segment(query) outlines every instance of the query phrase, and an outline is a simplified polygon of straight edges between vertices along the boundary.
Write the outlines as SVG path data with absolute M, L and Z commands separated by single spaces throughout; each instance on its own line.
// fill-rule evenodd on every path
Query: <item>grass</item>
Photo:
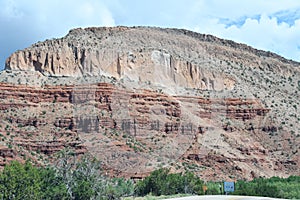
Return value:
M 191 196 L 191 194 L 184 194 L 168 195 L 154 196 L 150 194 L 151 195 L 147 195 L 143 197 L 126 197 L 121 199 L 124 200 L 160 200 L 172 198 L 183 197 L 187 196 Z

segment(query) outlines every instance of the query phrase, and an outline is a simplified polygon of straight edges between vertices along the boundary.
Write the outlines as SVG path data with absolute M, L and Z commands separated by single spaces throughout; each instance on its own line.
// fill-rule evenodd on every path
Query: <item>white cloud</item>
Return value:
M 194 28 L 196 31 L 203 32 L 208 34 L 212 34 L 222 38 L 230 39 L 235 41 L 245 43 L 260 49 L 272 51 L 288 58 L 300 61 L 300 51 L 298 48 L 300 44 L 299 40 L 300 36 L 300 20 L 295 21 L 294 25 L 290 26 L 289 24 L 283 22 L 279 24 L 276 17 L 270 17 L 265 14 L 261 14 L 260 19 L 253 19 L 249 18 L 245 20 L 245 23 L 240 26 L 232 25 L 228 27 L 224 24 L 220 24 L 218 20 L 210 20 L 210 24 L 204 27 L 203 26 Z
M 206 0 L 207 9 L 206 13 L 213 13 L 213 15 L 217 17 L 221 17 L 225 16 L 229 18 L 237 18 L 242 16 L 249 15 L 247 16 L 258 14 L 271 14 L 276 12 L 280 10 L 288 10 L 296 8 L 294 7 L 299 7 L 300 3 L 299 1 L 291 0 L 263 0 L 265 1 L 259 0 L 242 0 L 244 1 L 236 0 L 229 0 L 225 1 L 221 0 Z
M 300 17 L 300 1 L 290 0 L 279 0 L 275 1 L 271 0 L 225 0 L 189 0 L 188 3 L 184 0 L 175 2 L 167 0 L 163 1 L 149 1 L 145 4 L 143 1 L 133 0 L 127 0 L 125 5 L 123 0 L 111 0 L 108 6 L 115 13 L 123 13 L 116 17 L 116 23 L 122 25 L 152 25 L 166 27 L 174 27 L 191 29 L 203 33 L 212 34 L 224 38 L 244 43 L 263 50 L 272 51 L 288 58 L 300 61 L 299 39 L 300 37 L 299 25 L 295 23 Z
M 40 30 L 43 34 L 47 33 L 46 37 L 51 37 L 50 35 L 51 33 L 52 37 L 62 36 L 70 29 L 76 27 L 101 26 L 114 26 L 115 24 L 114 20 L 111 13 L 108 9 L 101 1 L 95 0 L 63 0 L 65 1 L 57 0 L 46 0 L 42 1 L 38 0 L 34 0 L 36 4 L 31 7 L 26 7 L 22 1 L 22 5 L 29 10 L 28 14 L 33 21 L 41 30 Z
M 100 26 L 115 26 L 115 21 L 111 12 L 102 1 L 96 0 L 32 0 L 28 1 L 18 0 L 0 0 L 0 42 L 1 46 L 0 51 L 0 69 L 3 67 L 5 59 L 14 51 L 24 48 L 35 42 L 44 40 L 48 38 L 61 37 L 65 35 L 70 29 L 77 27 Z
M 300 1 L 294 0 L 225 0 L 180 0 L 176 1 L 170 0 L 154 0 L 150 1 L 132 0 L 30 0 L 26 1 L 22 0 L 0 0 L 0 42 L 1 46 L 0 51 L 0 68 L 6 57 L 15 50 L 26 47 L 33 43 L 47 38 L 60 37 L 65 35 L 69 29 L 77 27 L 100 26 L 129 25 L 136 25 L 170 27 L 185 28 L 211 34 L 236 41 L 246 43 L 257 48 L 276 52 L 288 58 L 300 61 L 300 14 Z
M 23 14 L 23 13 L 18 10 L 20 9 L 18 9 L 15 1 L 13 0 L 2 0 L 4 1 L 0 2 L 0 5 L 2 9 L 0 10 L 0 14 L 2 18 L 11 19 L 17 18 L 21 18 Z

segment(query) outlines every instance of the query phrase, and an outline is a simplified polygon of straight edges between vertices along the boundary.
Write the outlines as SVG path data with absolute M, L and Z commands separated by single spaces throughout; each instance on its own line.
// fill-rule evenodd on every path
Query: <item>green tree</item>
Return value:
M 203 181 L 192 173 L 190 172 L 186 172 L 188 173 L 184 174 L 184 183 L 185 187 L 183 192 L 181 193 L 197 194 L 199 195 L 204 194 L 203 191 Z
M 202 188 L 203 182 L 197 177 L 193 174 L 189 172 L 185 174 L 178 173 L 174 174 L 170 174 L 168 169 L 159 169 L 154 171 L 147 177 L 144 180 L 140 181 L 136 184 L 135 191 L 137 195 L 146 195 L 150 193 L 157 196 L 162 195 L 168 195 L 182 193 L 199 194 L 203 194 Z
M 107 182 L 105 189 L 105 198 L 103 198 L 108 200 L 115 199 L 119 199 L 122 197 L 130 196 L 133 195 L 134 191 L 134 186 L 133 181 L 129 180 L 125 180 L 124 178 L 114 178 Z
M 63 182 L 61 177 L 58 176 L 53 168 L 38 168 L 39 170 L 39 174 L 41 178 L 42 182 L 41 187 L 40 187 L 42 195 L 42 199 L 68 199 L 67 191 L 65 186 Z
M 145 195 L 149 193 L 151 193 L 158 196 L 164 194 L 166 190 L 165 188 L 165 184 L 167 179 L 167 176 L 169 172 L 169 169 L 165 169 L 163 168 L 154 171 L 147 177 L 143 180 L 138 182 L 135 189 L 137 195 Z
M 102 200 L 119 199 L 124 196 L 132 195 L 134 191 L 134 186 L 132 181 L 121 178 L 117 178 L 111 179 L 102 175 L 99 162 L 90 156 L 84 156 L 80 159 L 74 159 L 74 155 L 68 151 L 61 152 L 61 156 L 57 162 L 55 168 L 51 167 L 47 168 L 37 167 L 34 166 L 28 161 L 24 164 L 14 161 L 4 167 L 4 169 L 0 174 L 0 199 L 14 199 L 21 200 L 50 199 L 98 199 Z
M 87 154 L 80 158 L 76 158 L 76 155 L 71 151 L 66 149 L 58 153 L 58 158 L 56 164 L 56 169 L 57 173 L 61 178 L 66 188 L 68 193 L 69 199 L 101 199 L 105 200 L 112 199 L 119 199 L 120 197 L 132 195 L 134 190 L 134 186 L 132 181 L 119 178 L 110 179 L 110 178 L 103 175 L 101 169 L 101 163 L 91 156 Z
M 66 199 L 66 190 L 59 177 L 57 177 L 54 170 L 47 168 L 42 168 L 34 167 L 28 160 L 24 165 L 16 161 L 12 161 L 10 164 L 5 166 L 3 171 L 0 176 L 0 195 L 1 199 L 56 199 Z
M 42 182 L 39 176 L 37 168 L 35 168 L 28 162 L 24 165 L 16 161 L 12 161 L 9 165 L 5 166 L 0 178 L 0 182 L 1 186 L 0 191 L 3 199 L 40 199 L 41 197 L 40 189 Z
M 70 199 L 93 199 L 97 197 L 101 197 L 101 198 L 105 196 L 104 189 L 105 189 L 106 181 L 102 175 L 101 177 L 100 170 L 101 164 L 94 158 L 87 154 L 81 158 L 77 158 L 75 153 L 69 149 L 65 149 L 58 153 L 56 162 L 55 167 L 57 173 L 61 178 L 67 190 L 68 195 Z
M 280 197 L 279 190 L 279 188 L 275 185 L 277 184 L 272 184 L 272 180 L 270 179 L 267 180 L 267 179 L 260 178 L 256 180 L 255 179 L 256 185 L 254 189 L 257 196 L 274 197 Z

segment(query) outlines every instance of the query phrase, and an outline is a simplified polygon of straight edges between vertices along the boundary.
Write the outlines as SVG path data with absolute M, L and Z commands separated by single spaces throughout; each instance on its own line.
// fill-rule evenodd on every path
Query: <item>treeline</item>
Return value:
M 135 187 L 135 191 L 137 195 L 143 196 L 148 194 L 159 195 L 166 195 L 184 193 L 200 195 L 206 194 L 209 195 L 219 195 L 224 193 L 222 182 L 207 182 L 205 183 L 191 173 L 181 174 L 183 173 L 170 174 L 168 169 L 160 169 L 153 172 L 147 177 L 143 180 L 137 183 Z M 244 181 L 240 180 L 235 183 L 235 191 L 229 194 L 236 195 L 259 196 L 280 198 L 293 199 L 300 199 L 300 176 L 291 176 L 288 178 L 281 178 L 277 177 L 267 178 L 258 178 L 251 181 Z
M 154 171 L 147 177 L 143 180 L 139 181 L 135 186 L 135 195 L 140 196 L 144 196 L 149 194 L 157 196 L 164 195 L 184 194 L 199 195 L 217 195 L 222 194 L 221 186 L 222 182 L 212 182 L 206 183 L 192 173 L 191 172 L 183 173 L 170 173 L 170 169 L 159 169 Z
M 300 177 L 298 176 L 291 176 L 287 178 L 272 177 L 272 178 L 265 179 L 267 178 L 258 178 L 253 180 L 249 182 L 245 181 L 237 181 L 236 185 L 236 189 L 234 193 L 233 194 L 239 195 L 260 196 L 291 199 L 300 199 Z
M 167 169 L 159 169 L 153 172 L 146 178 L 134 184 L 131 180 L 127 180 L 120 178 L 110 178 L 104 175 L 101 170 L 101 164 L 96 160 L 88 156 L 83 157 L 79 160 L 71 153 L 67 151 L 61 151 L 53 167 L 40 167 L 34 166 L 28 161 L 24 164 L 14 161 L 4 167 L 0 174 L 0 199 L 28 199 L 32 200 L 39 199 L 91 199 L 110 200 L 128 196 L 144 196 L 149 194 L 158 196 L 161 195 L 186 194 L 196 195 L 213 194 L 218 195 L 224 193 L 222 186 L 222 182 L 204 182 L 190 172 L 184 173 L 172 173 Z M 235 185 L 235 192 L 230 194 L 238 195 L 261 196 L 294 199 L 300 199 L 300 176 L 292 176 L 288 178 L 281 178 L 275 177 L 267 179 L 263 178 L 254 179 L 253 181 L 237 181 Z
M 38 167 L 34 166 L 28 161 L 24 164 L 14 161 L 4 167 L 3 171 L 0 174 L 0 199 L 27 200 L 53 199 L 74 200 L 96 199 L 105 200 L 120 199 L 120 197 L 127 196 L 132 196 L 134 191 L 134 185 L 132 181 L 119 178 L 108 178 L 102 174 L 100 168 L 101 166 L 99 162 L 87 156 L 84 157 L 79 160 L 69 151 L 60 152 L 59 158 L 53 167 Z
M 203 182 L 197 177 L 193 174 L 189 172 L 185 174 L 177 173 L 178 174 L 170 173 L 169 174 L 169 170 L 164 168 L 152 172 L 150 175 L 143 180 L 138 182 L 135 187 L 135 194 L 139 196 L 144 196 L 151 193 L 151 194 L 156 196 L 165 195 L 179 194 L 183 193 L 188 194 L 195 194 L 200 195 L 204 194 L 202 186 L 203 186 Z

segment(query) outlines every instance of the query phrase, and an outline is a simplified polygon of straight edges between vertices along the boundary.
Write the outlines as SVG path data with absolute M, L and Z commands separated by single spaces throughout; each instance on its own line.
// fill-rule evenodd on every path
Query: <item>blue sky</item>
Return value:
M 202 33 L 210 34 L 250 45 L 256 48 L 275 52 L 287 58 L 300 61 L 300 0 L 176 0 L 73 0 L 0 0 L 0 69 L 3 69 L 5 60 L 12 52 L 27 47 L 36 42 L 64 36 L 71 29 L 77 27 L 126 25 L 129 26 L 139 25 L 144 26 L 152 26 L 184 28 Z

